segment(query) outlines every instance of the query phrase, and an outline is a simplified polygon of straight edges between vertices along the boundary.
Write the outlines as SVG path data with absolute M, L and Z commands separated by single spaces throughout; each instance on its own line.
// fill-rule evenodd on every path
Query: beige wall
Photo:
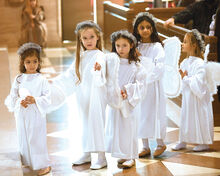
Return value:
M 21 14 L 22 6 L 14 7 L 10 6 L 6 4 L 6 0 L 0 0 L 0 46 L 12 47 L 16 47 L 18 45 L 18 41 L 20 34 Z M 61 43 L 61 38 L 60 33 L 61 35 L 59 24 L 60 26 L 59 16 L 58 5 L 61 0 L 39 0 L 39 3 L 44 6 L 46 14 L 46 18 L 45 23 L 47 24 L 48 32 L 48 40 L 47 44 L 49 47 L 52 46 L 59 46 Z

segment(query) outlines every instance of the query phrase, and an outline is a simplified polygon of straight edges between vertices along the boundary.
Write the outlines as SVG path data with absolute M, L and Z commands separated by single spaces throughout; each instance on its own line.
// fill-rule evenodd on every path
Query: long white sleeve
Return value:
M 147 89 L 146 78 L 147 74 L 145 69 L 143 68 L 144 67 L 140 65 L 139 64 L 138 69 L 136 76 L 135 81 L 134 83 L 129 83 L 126 85 L 124 85 L 125 89 L 127 93 L 127 98 L 130 104 L 134 107 L 139 103 L 142 97 L 144 97 Z
M 125 89 L 127 93 L 127 99 L 123 100 L 121 106 L 121 111 L 124 117 L 128 117 L 132 112 L 134 109 L 145 95 L 146 91 L 147 91 L 147 87 L 146 78 L 147 74 L 146 71 L 143 66 L 139 65 L 137 66 L 138 68 L 136 73 L 135 82 L 133 83 L 129 83 L 125 85 L 124 86 Z
M 201 99 L 206 93 L 205 84 L 205 70 L 203 66 L 196 68 L 198 69 L 195 75 L 191 76 L 185 76 L 183 79 L 183 83 L 188 85 L 193 93 L 194 94 L 199 98 Z
M 59 89 L 63 91 L 63 92 L 66 96 L 70 96 L 75 90 L 77 80 L 78 80 L 75 73 L 75 62 L 73 62 L 71 66 L 68 69 L 68 70 L 62 73 L 58 76 L 53 79 L 52 80 L 54 85 L 58 87 Z
M 96 62 L 101 65 L 101 70 L 97 71 L 99 70 L 94 71 L 94 69 L 92 70 L 91 71 L 95 80 L 96 86 L 100 87 L 104 85 L 105 85 L 106 81 L 106 66 L 105 57 L 103 53 L 99 54 L 97 56 Z
M 45 114 L 51 103 L 51 92 L 50 90 L 48 81 L 45 79 L 43 79 L 42 86 L 42 92 L 40 96 L 34 97 L 35 99 L 36 105 L 39 110 L 42 114 Z
M 191 64 L 190 59 L 188 63 L 186 58 L 181 64 L 180 68 L 183 72 L 186 71 L 187 71 L 188 75 L 183 78 L 182 83 L 183 83 L 182 88 L 183 89 L 187 86 L 189 86 L 190 89 L 193 93 L 195 95 L 199 98 L 201 99 L 207 92 L 206 85 L 206 81 L 205 76 L 206 74 L 204 62 L 200 59 L 198 59 L 192 63 Z M 191 70 L 186 70 L 190 68 L 191 66 Z M 190 72 L 194 71 L 193 72 L 193 73 Z M 191 60 L 193 60 L 192 58 Z

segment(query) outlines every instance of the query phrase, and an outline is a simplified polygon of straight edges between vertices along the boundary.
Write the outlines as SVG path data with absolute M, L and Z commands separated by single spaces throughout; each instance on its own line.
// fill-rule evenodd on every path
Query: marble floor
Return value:
M 157 158 L 150 157 L 136 160 L 136 166 L 130 169 L 122 169 L 117 167 L 117 159 L 110 156 L 110 154 L 106 154 L 108 165 L 108 167 L 100 170 L 90 170 L 90 164 L 72 167 L 71 162 L 79 157 L 82 153 L 81 140 L 81 125 L 76 106 L 74 93 L 72 96 L 68 98 L 65 104 L 57 110 L 47 115 L 47 134 L 49 155 L 51 162 L 52 172 L 46 175 L 49 176 L 133 176 L 220 176 L 220 127 L 215 127 L 214 140 L 214 144 L 210 146 L 210 150 L 207 152 L 192 152 L 193 145 L 189 145 L 186 150 L 175 152 L 171 151 L 171 146 L 175 144 L 178 140 L 180 110 L 178 106 L 171 101 L 167 99 L 167 108 L 168 124 L 166 140 L 167 149 L 164 154 Z M 4 48 L 0 49 L 0 101 L 0 110 L 1 114 L 0 117 L 1 121 L 0 126 L 0 176 L 33 176 L 37 174 L 29 169 L 21 166 L 19 153 L 18 152 L 15 125 L 13 114 L 9 113 L 4 105 L 4 100 L 9 92 L 11 82 L 18 72 L 18 57 L 16 53 L 16 49 L 9 49 L 8 52 Z M 66 70 L 74 58 L 73 53 L 76 48 L 69 46 L 62 48 L 46 48 L 44 52 L 42 72 L 47 78 L 51 78 Z M 155 140 L 150 140 L 150 147 L 153 152 L 156 145 Z M 140 140 L 139 143 L 140 149 L 142 146 Z M 97 157 L 95 153 L 93 157 Z

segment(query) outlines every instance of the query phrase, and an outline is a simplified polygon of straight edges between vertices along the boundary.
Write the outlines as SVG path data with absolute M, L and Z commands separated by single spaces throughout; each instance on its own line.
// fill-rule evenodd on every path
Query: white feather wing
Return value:
M 217 92 L 217 86 L 219 86 L 220 84 L 220 63 L 214 62 L 208 62 L 205 64 L 206 74 L 206 78 L 208 87 L 211 94 L 216 94 Z
M 115 53 L 107 53 L 105 59 L 106 57 L 106 68 L 107 90 L 107 101 L 110 106 L 117 108 L 119 107 L 121 102 L 120 95 L 120 88 L 118 82 L 118 74 L 119 70 L 120 60 L 117 54 Z
M 181 77 L 179 73 L 179 69 L 178 65 L 180 57 L 181 49 L 181 44 L 180 40 L 176 37 L 171 37 L 169 38 L 164 40 L 165 59 L 165 63 L 164 64 L 165 70 L 163 78 L 163 84 L 165 95 L 169 98 L 173 98 L 179 96 L 181 89 Z

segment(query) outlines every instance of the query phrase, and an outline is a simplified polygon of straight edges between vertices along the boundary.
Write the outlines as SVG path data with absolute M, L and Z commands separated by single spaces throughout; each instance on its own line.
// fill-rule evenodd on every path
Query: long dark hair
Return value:
M 147 12 L 142 12 L 138 14 L 135 19 L 133 26 L 133 34 L 136 38 L 138 42 L 141 41 L 141 37 L 139 33 L 138 32 L 138 26 L 141 22 L 145 21 L 149 22 L 152 28 L 152 33 L 150 37 L 152 43 L 159 42 L 163 47 L 163 44 L 160 39 L 157 31 L 155 23 L 152 18 L 149 17 L 149 13 Z M 151 13 L 150 15 L 152 16 Z
M 133 60 L 135 63 L 140 62 L 140 58 L 139 60 L 136 50 L 136 48 L 137 42 L 134 36 L 126 30 L 121 30 L 116 32 L 115 32 L 111 34 L 112 50 L 112 52 L 114 52 L 118 54 L 115 46 L 115 42 L 119 39 L 122 38 L 127 40 L 132 47 L 132 45 L 134 46 L 130 49 L 128 59 L 129 65 Z

